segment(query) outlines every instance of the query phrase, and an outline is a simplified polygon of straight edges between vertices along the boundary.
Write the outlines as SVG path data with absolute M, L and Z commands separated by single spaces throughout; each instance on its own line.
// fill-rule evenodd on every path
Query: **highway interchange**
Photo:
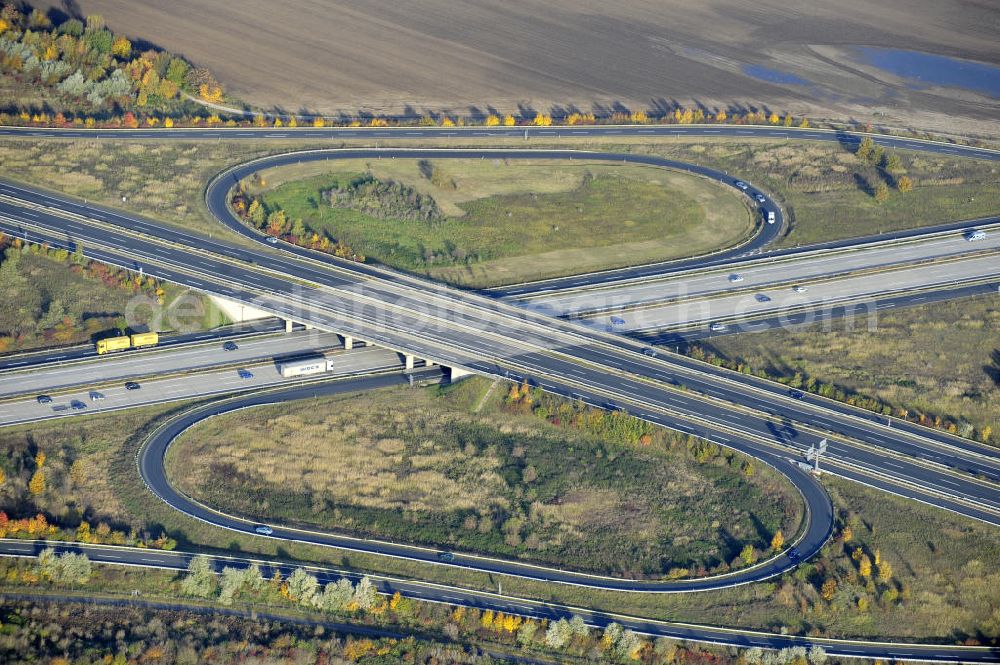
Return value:
M 805 495 L 811 518 L 797 546 L 807 557 L 825 541 L 833 524 L 826 493 L 796 462 L 798 452 L 826 437 L 832 440 L 827 464 L 839 475 L 1000 525 L 1000 506 L 995 483 L 1000 477 L 1000 463 L 994 450 L 902 422 L 890 428 L 875 415 L 812 396 L 791 396 L 781 387 L 662 352 L 655 358 L 643 354 L 641 344 L 616 336 L 481 295 L 460 292 L 374 266 L 347 264 L 284 244 L 279 252 L 261 243 L 255 250 L 190 236 L 146 220 L 2 182 L 1 229 L 29 240 L 71 245 L 82 241 L 88 256 L 253 305 L 259 309 L 451 367 L 512 380 L 528 380 L 549 391 L 616 409 L 747 452 L 786 473 Z M 232 182 L 259 169 L 295 161 L 360 156 L 509 157 L 513 151 L 473 150 L 438 151 L 386 149 L 317 152 L 280 155 L 226 171 L 209 185 L 206 196 L 210 211 L 231 229 L 258 242 L 262 240 L 233 216 L 225 205 Z M 595 275 L 592 285 L 719 265 L 765 248 L 781 224 L 757 236 L 749 246 L 704 259 Z M 611 579 L 585 581 L 598 586 L 655 590 L 713 588 L 767 578 L 795 566 L 783 555 L 727 579 L 688 580 L 673 587 Z M 460 554 L 454 565 L 581 584 L 580 575 L 516 564 Z M 162 456 L 155 452 L 142 473 L 153 491 L 179 509 L 190 510 L 155 469 Z M 899 144 L 996 160 L 998 154 L 977 149 L 882 138 Z M 652 163 L 642 156 L 575 152 L 580 158 Z M 678 133 L 673 128 L 587 128 L 598 133 Z M 566 151 L 514 151 L 516 158 L 567 158 Z M 798 137 L 846 142 L 857 137 L 817 132 L 793 134 Z M 412 548 L 382 543 L 390 556 L 411 556 Z M 582 285 L 549 281 L 540 288 L 545 291 Z M 173 436 L 148 441 L 147 451 L 168 445 Z M 700 173 L 731 184 L 731 175 Z M 238 520 L 221 526 L 246 530 L 247 524 Z M 184 138 L 193 130 L 161 130 Z M 271 138 L 274 132 L 250 132 L 250 136 Z M 671 163 L 652 165 L 690 169 L 690 165 Z M 775 128 L 763 128 L 759 135 L 774 136 Z M 337 130 L 310 130 L 337 137 Z M 211 511 L 215 520 L 234 520 Z M 240 138 L 245 134 L 234 131 L 224 135 Z M 364 137 L 377 138 L 382 132 L 370 132 Z M 317 538 L 342 538 L 318 533 Z

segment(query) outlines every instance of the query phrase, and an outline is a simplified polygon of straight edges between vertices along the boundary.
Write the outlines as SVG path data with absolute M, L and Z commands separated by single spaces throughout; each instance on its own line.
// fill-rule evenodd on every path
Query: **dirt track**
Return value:
M 910 48 L 1000 64 L 996 38 L 1000 8 L 986 0 L 841 0 L 833 4 L 804 0 L 711 0 L 695 3 L 678 0 L 547 0 L 513 0 L 503 3 L 481 0 L 409 0 L 405 2 L 320 0 L 209 2 L 198 0 L 80 0 L 80 13 L 103 13 L 112 29 L 154 42 L 211 68 L 235 95 L 261 106 L 334 113 L 423 111 L 534 110 L 569 104 L 584 110 L 614 108 L 617 103 L 637 109 L 697 101 L 708 106 L 739 104 L 769 105 L 779 110 L 960 130 L 941 114 L 946 111 L 969 118 L 1000 119 L 1000 101 L 970 94 L 930 89 L 919 92 L 870 68 L 852 65 L 842 49 L 862 45 Z M 770 84 L 743 74 L 744 65 L 762 65 L 795 75 L 808 83 Z M 38 4 L 61 7 L 58 1 Z

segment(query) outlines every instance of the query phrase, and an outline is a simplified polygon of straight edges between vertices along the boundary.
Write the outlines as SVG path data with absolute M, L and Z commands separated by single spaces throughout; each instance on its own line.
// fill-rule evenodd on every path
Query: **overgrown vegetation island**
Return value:
M 250 224 L 271 235 L 355 260 L 370 259 L 465 286 L 481 287 L 643 263 L 718 250 L 741 242 L 754 231 L 753 216 L 736 196 L 714 183 L 699 178 L 647 167 L 508 160 L 419 160 L 389 159 L 297 165 L 269 170 L 242 184 L 232 204 Z
M 153 497 L 138 474 L 135 455 L 150 433 L 198 401 L 182 401 L 0 429 L 0 538 L 49 541 L 34 558 L 0 558 L 0 661 L 53 663 L 486 663 L 521 660 L 660 664 L 825 665 L 829 660 L 821 648 L 769 652 L 648 639 L 619 625 L 593 630 L 578 615 L 550 621 L 375 592 L 377 575 L 637 616 L 810 636 L 1000 645 L 1000 534 L 989 526 L 829 476 L 821 478 L 834 504 L 835 531 L 819 553 L 778 578 L 744 587 L 693 594 L 661 595 L 600 591 L 259 537 L 218 529 L 180 513 Z M 799 493 L 772 468 L 720 446 L 518 384 L 474 378 L 448 386 L 397 388 L 259 407 L 204 421 L 173 442 L 164 464 L 175 487 L 215 509 L 266 524 L 295 526 L 640 580 L 697 578 L 743 570 L 793 544 L 806 518 Z M 745 242 L 762 223 L 754 204 L 731 188 L 668 169 L 586 162 L 441 159 L 348 160 L 281 166 L 236 184 L 230 205 L 247 223 L 270 236 L 354 261 L 379 263 L 461 287 L 482 288 L 712 253 Z M 355 109 L 333 116 L 276 108 L 253 113 L 194 58 L 205 50 L 155 46 L 96 14 L 77 16 L 7 4 L 0 11 L 0 125 L 88 129 L 388 126 L 579 127 L 598 124 L 730 124 L 798 128 L 835 124 L 757 105 L 654 103 L 650 109 L 609 106 L 601 111 L 488 108 L 474 116 L 433 110 L 399 118 Z M 988 444 L 999 443 L 1000 311 L 995 295 L 880 313 L 878 331 L 799 329 L 716 338 L 689 347 L 694 357 Z M 772 194 L 790 223 L 777 245 L 788 247 L 996 214 L 1000 201 L 996 166 L 939 153 L 885 150 L 869 137 L 852 146 L 769 138 L 573 137 L 532 135 L 530 148 L 574 148 L 658 155 L 724 170 Z M 266 155 L 333 145 L 292 135 L 266 141 L 3 138 L 0 142 L 0 176 L 138 213 L 190 233 L 249 244 L 220 228 L 204 203 L 204 183 L 224 168 Z M 138 325 L 167 333 L 181 308 L 186 329 L 209 328 L 227 322 L 206 296 L 89 259 L 86 246 L 67 251 L 0 234 L 0 354 L 68 346 Z M 50 548 L 61 542 L 196 553 L 183 572 L 93 564 L 85 555 Z M 459 145 L 525 148 L 525 137 L 463 137 Z M 212 555 L 254 558 L 250 567 L 210 564 Z M 457 147 L 456 139 L 421 139 L 421 146 Z M 371 141 L 344 137 L 335 147 L 371 147 Z M 379 146 L 413 146 L 398 136 L 379 140 Z

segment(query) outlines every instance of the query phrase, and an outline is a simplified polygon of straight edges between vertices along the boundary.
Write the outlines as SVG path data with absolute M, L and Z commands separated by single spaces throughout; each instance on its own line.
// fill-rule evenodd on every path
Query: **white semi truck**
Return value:
M 320 355 L 302 357 L 288 360 L 277 363 L 277 368 L 282 377 L 286 378 L 319 374 L 334 370 L 334 360 Z

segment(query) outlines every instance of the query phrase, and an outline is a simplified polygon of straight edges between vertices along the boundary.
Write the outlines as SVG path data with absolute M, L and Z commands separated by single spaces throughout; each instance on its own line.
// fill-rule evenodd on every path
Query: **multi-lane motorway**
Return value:
M 347 263 L 287 245 L 277 252 L 261 242 L 255 250 L 203 239 L 120 213 L 89 207 L 64 197 L 4 187 L 0 191 L 22 203 L 5 202 L 3 230 L 32 240 L 67 245 L 83 242 L 88 256 L 243 302 L 294 320 L 374 342 L 382 346 L 469 371 L 515 380 L 527 380 L 547 390 L 618 410 L 743 451 L 774 465 L 803 489 L 812 514 L 800 545 L 807 554 L 826 538 L 831 520 L 828 499 L 792 458 L 824 437 L 832 440 L 827 466 L 833 473 L 1000 525 L 1000 499 L 997 492 L 1000 464 L 995 450 L 912 426 L 890 428 L 872 416 L 819 400 L 788 395 L 782 388 L 667 354 L 644 355 L 634 342 L 474 294 L 456 291 L 374 266 Z M 231 214 L 225 203 L 233 182 L 259 169 L 306 159 L 375 156 L 442 157 L 443 152 L 391 150 L 330 151 L 281 155 L 231 169 L 209 184 L 206 195 L 209 208 L 228 227 L 254 240 L 262 240 Z M 769 137 L 793 135 L 810 140 L 857 141 L 857 136 L 767 128 L 590 128 L 577 133 L 594 135 L 711 133 Z M 924 149 L 997 160 L 998 152 L 883 137 L 878 142 L 904 148 Z M 419 130 L 394 132 L 398 136 L 478 136 L 471 130 L 458 132 Z M 588 153 L 580 157 L 654 164 L 643 156 Z M 449 157 L 511 156 L 510 152 L 491 150 L 454 150 Z M 518 157 L 568 158 L 566 151 L 514 151 Z M 776 573 L 795 564 L 783 555 L 768 563 Z M 206 138 L 203 132 L 168 134 L 154 131 L 156 137 Z M 377 139 L 383 132 L 365 130 L 348 135 Z M 261 136 L 261 132 L 234 130 L 228 137 Z M 322 136 L 336 136 L 335 130 L 315 130 Z

